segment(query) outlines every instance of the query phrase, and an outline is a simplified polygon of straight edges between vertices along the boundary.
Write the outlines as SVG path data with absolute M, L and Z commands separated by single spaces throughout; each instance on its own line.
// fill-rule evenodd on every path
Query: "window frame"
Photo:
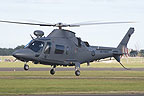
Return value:
M 50 54 L 51 49 L 52 45 L 52 43 L 51 42 L 47 42 L 44 50 L 44 54 Z M 50 46 L 48 47 L 50 48 L 46 49 L 48 45 Z M 47 50 L 48 50 L 48 51 L 47 52 Z
M 54 54 L 64 54 L 65 50 L 65 46 L 63 45 L 56 44 L 55 46 L 55 50 Z

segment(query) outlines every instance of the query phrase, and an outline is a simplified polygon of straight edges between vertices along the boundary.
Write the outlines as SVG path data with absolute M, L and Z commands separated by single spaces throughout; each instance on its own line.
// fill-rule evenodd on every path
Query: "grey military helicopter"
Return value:
M 129 68 L 124 67 L 120 61 L 120 56 L 121 56 L 126 53 L 122 51 L 124 47 L 125 49 L 131 36 L 134 32 L 134 28 L 131 27 L 126 34 L 120 43 L 116 48 L 108 47 L 95 46 L 91 46 L 87 41 L 82 41 L 81 38 L 76 37 L 74 32 L 64 29 L 61 28 L 66 27 L 79 27 L 84 25 L 88 25 L 107 24 L 128 23 L 133 23 L 131 22 L 104 22 L 98 23 L 76 24 L 65 24 L 61 23 L 53 24 L 30 23 L 19 22 L 7 21 L 0 20 L 0 22 L 10 23 L 23 24 L 31 25 L 48 26 L 58 27 L 58 29 L 54 29 L 47 37 L 44 37 L 44 32 L 40 30 L 38 30 L 34 31 L 34 36 L 35 34 L 36 38 L 32 37 L 32 39 L 25 47 L 25 48 L 17 50 L 12 54 L 15 58 L 24 62 L 26 62 L 26 64 L 24 64 L 24 70 L 28 70 L 29 68 L 29 64 L 28 66 L 27 62 L 31 61 L 35 64 L 38 64 L 51 65 L 52 67 L 51 71 L 50 69 L 50 74 L 54 75 L 56 66 L 75 66 L 75 75 L 78 76 L 80 75 L 80 65 L 84 63 L 87 63 L 87 65 L 90 65 L 90 61 L 91 62 L 103 59 L 108 58 L 114 57 L 121 65 L 123 68 L 127 69 Z

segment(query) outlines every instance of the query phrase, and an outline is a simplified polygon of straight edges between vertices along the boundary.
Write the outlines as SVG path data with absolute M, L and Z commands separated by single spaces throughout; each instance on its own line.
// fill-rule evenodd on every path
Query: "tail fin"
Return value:
M 131 29 L 130 27 L 128 31 L 118 46 L 117 49 L 121 50 L 122 54 L 123 53 L 123 49 L 127 48 L 127 45 L 129 40 L 131 36 L 134 32 L 134 28 L 131 27 Z
M 113 57 L 119 62 L 122 67 L 128 70 L 130 70 L 124 66 L 120 61 L 120 55 L 127 53 L 125 51 L 125 50 L 127 47 L 128 42 L 131 36 L 134 32 L 134 28 L 131 27 L 126 34 L 120 43 L 117 48 L 120 52 L 121 53 L 116 54 L 115 53 Z

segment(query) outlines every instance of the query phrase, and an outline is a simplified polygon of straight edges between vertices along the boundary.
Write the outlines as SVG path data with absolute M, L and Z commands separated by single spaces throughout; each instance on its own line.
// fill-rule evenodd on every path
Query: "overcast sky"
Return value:
M 144 34 L 143 30 L 144 26 L 144 0 L 0 0 L 0 20 L 22 21 L 33 22 L 37 22 L 56 23 L 60 22 L 67 23 L 76 23 L 90 21 L 134 21 L 138 23 L 132 24 L 125 24 L 105 25 L 85 26 L 77 28 L 65 28 L 75 32 L 76 36 L 81 37 L 82 40 L 87 41 L 92 45 L 103 46 L 113 47 L 117 47 L 117 46 L 130 27 L 134 27 L 135 28 L 135 32 L 132 37 L 128 45 L 129 48 L 138 49 L 136 50 L 143 49 L 144 49 Z M 31 39 L 30 34 L 34 35 L 33 34 L 33 31 L 38 30 L 42 30 L 45 32 L 45 36 L 46 36 L 55 28 L 51 27 L 46 27 L 34 26 L 22 25 L 12 24 L 0 23 L 0 47 L 13 48 L 17 46 L 18 45 L 22 45 L 22 44 L 26 45 Z

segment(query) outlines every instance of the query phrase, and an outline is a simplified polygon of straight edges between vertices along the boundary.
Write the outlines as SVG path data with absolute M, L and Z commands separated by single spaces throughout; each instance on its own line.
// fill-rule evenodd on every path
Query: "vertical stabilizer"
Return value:
M 126 34 L 118 46 L 117 49 L 121 50 L 123 54 L 123 50 L 128 47 L 127 46 L 129 40 L 131 36 L 134 32 L 134 28 L 131 27 Z
M 113 56 L 119 63 L 122 67 L 128 70 L 131 70 L 127 68 L 120 62 L 120 55 L 128 53 L 126 52 L 127 50 L 127 45 L 131 36 L 134 32 L 134 28 L 131 27 L 126 34 L 120 43 L 117 48 L 119 51 L 119 53 L 118 54 L 114 54 L 114 56 Z

